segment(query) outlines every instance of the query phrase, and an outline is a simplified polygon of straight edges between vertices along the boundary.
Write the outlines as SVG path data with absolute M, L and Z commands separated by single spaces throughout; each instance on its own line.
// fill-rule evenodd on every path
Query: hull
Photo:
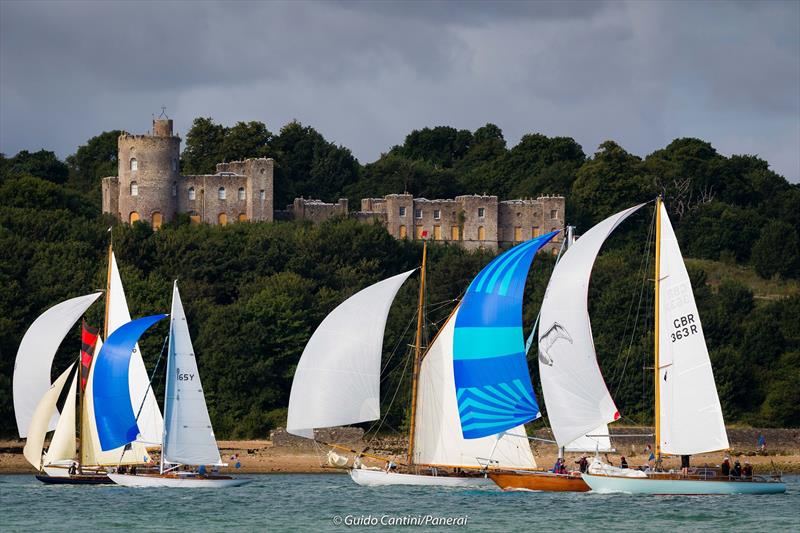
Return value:
M 88 485 L 111 484 L 115 483 L 106 475 L 71 475 L 63 476 L 35 475 L 36 479 L 46 484 L 73 485 Z
M 783 493 L 787 490 L 785 483 L 776 481 L 743 481 L 686 479 L 663 477 L 634 478 L 600 475 L 583 474 L 582 476 L 593 492 L 602 493 L 619 493 L 665 495 L 712 495 L 735 494 L 774 494 Z
M 222 488 L 240 486 L 252 482 L 253 478 L 236 478 L 224 476 L 214 477 L 183 476 L 175 475 L 141 474 L 137 475 L 123 474 L 109 474 L 108 477 L 116 484 L 129 487 L 165 487 L 188 488 Z
M 393 472 L 389 473 L 383 470 L 351 469 L 348 473 L 355 483 L 365 486 L 407 485 L 414 486 L 472 487 L 485 487 L 495 485 L 490 479 L 483 477 L 470 477 L 442 476 L 411 474 Z
M 522 490 L 537 491 L 560 492 L 586 492 L 591 489 L 582 478 L 578 476 L 553 474 L 549 472 L 509 472 L 505 473 L 490 473 L 488 477 L 504 490 Z

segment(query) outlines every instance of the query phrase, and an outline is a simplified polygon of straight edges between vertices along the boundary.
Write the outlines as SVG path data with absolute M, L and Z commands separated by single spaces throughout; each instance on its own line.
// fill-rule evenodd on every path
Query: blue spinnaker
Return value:
M 103 345 L 94 363 L 93 376 L 93 394 L 95 419 L 102 451 L 114 449 L 128 444 L 136 439 L 139 432 L 129 390 L 129 365 L 132 352 L 141 335 L 151 326 L 168 315 L 160 314 L 137 319 L 122 325 L 111 334 Z
M 539 417 L 540 413 L 533 389 L 527 364 L 522 326 L 522 306 L 524 289 L 529 269 L 536 253 L 559 232 L 554 231 L 518 245 L 498 256 L 477 275 L 468 288 L 460 306 L 455 326 L 453 352 L 456 393 L 463 436 L 468 440 L 498 434 Z

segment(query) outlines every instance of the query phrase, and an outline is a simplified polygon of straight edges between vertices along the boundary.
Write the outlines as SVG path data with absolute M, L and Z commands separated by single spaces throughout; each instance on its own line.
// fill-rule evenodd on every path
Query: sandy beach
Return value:
M 344 471 L 326 466 L 325 455 L 329 449 L 319 446 L 275 446 L 270 440 L 254 440 L 226 441 L 219 441 L 222 459 L 230 465 L 223 470 L 240 473 L 339 473 Z M 756 454 L 755 445 L 749 442 L 741 442 L 731 439 L 733 449 L 729 454 L 732 459 L 739 458 L 742 462 L 749 461 L 757 472 L 768 473 L 773 467 L 786 473 L 800 473 L 800 430 L 772 430 L 781 432 L 779 439 L 773 432 L 772 444 L 766 455 Z M 22 454 L 24 440 L 1 440 L 0 445 L 0 474 L 33 474 L 34 470 L 26 461 Z M 621 454 L 626 457 L 629 465 L 633 467 L 644 464 L 647 458 L 644 454 L 643 444 L 616 444 L 617 452 L 607 454 L 614 464 L 619 465 Z M 405 461 L 402 452 L 405 446 L 405 439 L 401 438 L 382 439 L 381 445 L 369 451 L 382 457 L 388 456 L 399 462 Z M 534 455 L 540 469 L 550 469 L 557 458 L 557 451 L 553 445 L 534 443 Z M 720 452 L 692 456 L 692 466 L 718 465 L 725 454 Z M 573 466 L 581 454 L 566 453 L 567 464 Z M 677 467 L 680 463 L 678 458 L 665 459 L 666 467 Z M 368 458 L 365 463 L 374 466 L 383 466 L 383 462 Z M 231 457 L 237 454 L 241 468 L 235 468 L 236 460 Z M 353 454 L 338 450 L 341 455 L 347 455 L 352 459 Z M 728 431 L 735 435 L 735 431 Z

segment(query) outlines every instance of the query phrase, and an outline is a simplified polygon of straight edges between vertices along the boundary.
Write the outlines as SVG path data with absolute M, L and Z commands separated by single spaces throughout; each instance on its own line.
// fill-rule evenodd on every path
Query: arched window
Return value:
M 133 158 L 131 158 L 130 161 L 130 170 L 133 171 L 137 171 L 138 169 L 138 163 L 137 159 Z
M 172 192 L 172 196 L 175 197 L 177 196 L 177 182 L 173 182 L 171 192 Z
M 247 215 L 244 213 L 240 213 L 238 216 L 238 221 L 241 222 L 246 222 L 247 220 Z
M 218 223 L 223 226 L 227 224 L 228 221 L 226 213 L 220 213 L 218 216 Z
M 484 226 L 479 226 L 478 229 L 478 240 L 483 241 L 485 240 L 485 230 Z
M 259 195 L 260 200 L 265 200 L 266 197 L 265 190 L 261 189 Z
M 129 221 L 131 225 L 135 222 L 139 221 L 140 219 L 138 212 L 134 211 L 132 212 L 131 212 L 129 216 Z
M 245 190 L 242 186 L 238 190 L 238 200 L 242 201 L 246 199 L 246 195 Z
M 130 195 L 133 196 L 138 196 L 138 186 L 137 182 L 133 181 L 130 185 Z
M 225 200 L 226 198 L 226 190 L 224 187 L 220 187 L 218 190 L 218 198 L 221 200 Z
M 196 198 L 196 192 L 194 187 L 190 187 L 188 190 L 188 199 L 191 200 L 195 200 Z
M 154 229 L 158 229 L 161 227 L 162 223 L 162 216 L 160 212 L 153 212 L 152 217 L 152 228 Z

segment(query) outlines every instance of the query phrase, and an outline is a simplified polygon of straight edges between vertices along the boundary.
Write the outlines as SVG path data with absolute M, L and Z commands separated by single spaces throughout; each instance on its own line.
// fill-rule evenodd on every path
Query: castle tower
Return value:
M 173 134 L 173 123 L 171 119 L 159 117 L 153 120 L 152 134 L 143 135 L 133 135 L 123 132 L 118 139 L 118 185 L 119 191 L 118 210 L 120 218 L 126 222 L 131 223 L 137 220 L 148 221 L 156 230 L 163 223 L 173 220 L 177 211 L 177 199 L 179 176 L 180 144 L 181 138 Z

